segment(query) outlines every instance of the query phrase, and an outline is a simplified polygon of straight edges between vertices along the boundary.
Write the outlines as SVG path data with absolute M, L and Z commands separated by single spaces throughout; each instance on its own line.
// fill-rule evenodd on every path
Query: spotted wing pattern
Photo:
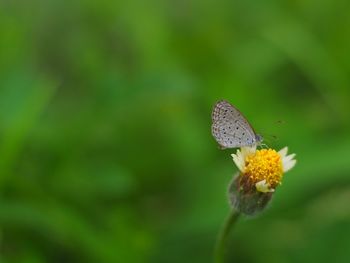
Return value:
M 222 148 L 233 148 L 246 146 L 250 146 L 254 145 L 258 143 L 256 134 L 244 116 L 232 105 L 225 100 L 221 100 L 215 104 L 212 113 L 212 135 Z

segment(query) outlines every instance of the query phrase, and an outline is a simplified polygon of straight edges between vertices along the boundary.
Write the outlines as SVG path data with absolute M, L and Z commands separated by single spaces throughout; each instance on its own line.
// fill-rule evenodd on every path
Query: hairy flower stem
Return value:
M 229 215 L 226 220 L 218 236 L 215 247 L 214 256 L 214 262 L 217 263 L 223 263 L 225 254 L 226 245 L 229 235 L 230 231 L 237 221 L 239 217 L 240 213 L 235 210 L 231 210 Z

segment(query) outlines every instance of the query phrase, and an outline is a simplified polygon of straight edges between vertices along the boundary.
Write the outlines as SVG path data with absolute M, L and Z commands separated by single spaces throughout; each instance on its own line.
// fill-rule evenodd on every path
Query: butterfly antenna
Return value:
M 272 142 L 273 141 L 277 141 L 279 139 L 278 136 L 269 134 L 268 133 L 265 137 L 267 140 Z
M 286 121 L 282 120 L 278 120 L 274 123 L 281 125 L 286 124 Z

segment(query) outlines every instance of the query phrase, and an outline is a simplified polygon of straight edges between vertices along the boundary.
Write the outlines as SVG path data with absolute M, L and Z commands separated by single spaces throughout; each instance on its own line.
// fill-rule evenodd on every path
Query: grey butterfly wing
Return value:
M 257 137 L 253 129 L 244 116 L 232 105 L 226 101 L 223 100 L 216 103 L 213 109 L 212 116 L 212 135 L 222 148 L 233 148 L 247 146 L 251 146 L 257 143 Z

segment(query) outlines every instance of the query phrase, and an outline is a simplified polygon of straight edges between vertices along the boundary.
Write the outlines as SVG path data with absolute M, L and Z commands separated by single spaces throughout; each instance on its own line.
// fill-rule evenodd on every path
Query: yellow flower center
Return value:
M 279 154 L 275 150 L 271 149 L 261 149 L 263 150 L 258 150 L 253 154 L 247 156 L 245 160 L 245 168 L 244 173 L 249 176 L 251 180 L 255 183 L 265 180 L 270 186 L 270 187 L 274 188 L 281 183 L 281 180 L 283 175 L 283 171 L 281 158 Z

